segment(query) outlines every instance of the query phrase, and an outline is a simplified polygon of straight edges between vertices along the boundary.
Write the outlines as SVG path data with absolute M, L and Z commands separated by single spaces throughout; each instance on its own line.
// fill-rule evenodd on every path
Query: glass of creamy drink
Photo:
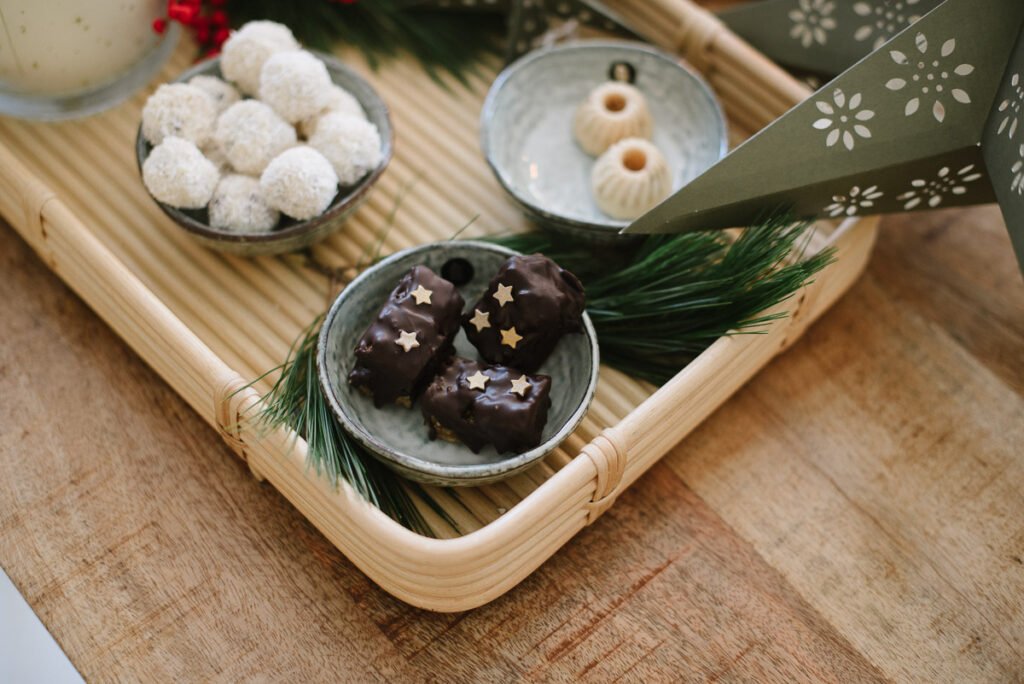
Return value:
M 163 35 L 158 35 L 152 28 L 154 20 L 166 14 L 166 0 L 0 0 L 0 113 L 30 119 L 55 120 L 89 115 L 118 103 L 148 82 L 163 63 L 177 42 L 178 26 L 172 23 Z

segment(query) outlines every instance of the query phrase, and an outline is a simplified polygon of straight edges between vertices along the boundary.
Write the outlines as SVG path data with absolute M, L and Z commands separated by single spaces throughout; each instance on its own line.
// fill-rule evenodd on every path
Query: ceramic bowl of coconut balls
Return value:
M 253 21 L 237 29 L 225 43 L 221 55 L 195 65 L 174 82 L 159 86 L 144 105 L 136 146 L 138 162 L 144 186 L 165 213 L 208 248 L 248 256 L 284 253 L 304 248 L 336 232 L 363 201 L 392 158 L 393 132 L 385 102 L 363 78 L 332 56 L 304 50 L 286 26 L 268 21 Z

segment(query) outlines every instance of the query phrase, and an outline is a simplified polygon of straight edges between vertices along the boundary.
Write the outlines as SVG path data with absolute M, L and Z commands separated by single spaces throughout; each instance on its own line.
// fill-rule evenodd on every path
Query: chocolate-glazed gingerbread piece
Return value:
M 484 295 L 463 317 L 463 326 L 469 340 L 487 361 L 511 366 L 529 372 L 535 372 L 551 353 L 558 341 L 564 334 L 582 331 L 582 317 L 585 301 L 583 287 L 574 275 L 543 255 L 535 254 L 526 256 L 513 256 L 505 262 L 491 281 Z
M 550 405 L 551 378 L 544 375 L 529 375 L 505 366 L 490 365 L 454 356 L 424 391 L 420 404 L 432 439 L 439 437 L 448 441 L 461 442 L 475 452 L 492 443 L 499 453 L 511 452 L 522 453 L 539 445 Z
M 453 343 L 458 331 L 464 300 L 454 286 L 421 264 L 404 275 L 372 323 L 360 339 L 355 349 L 356 365 L 349 375 L 349 383 L 372 397 L 377 407 L 396 402 L 409 407 L 440 367 L 453 354 Z

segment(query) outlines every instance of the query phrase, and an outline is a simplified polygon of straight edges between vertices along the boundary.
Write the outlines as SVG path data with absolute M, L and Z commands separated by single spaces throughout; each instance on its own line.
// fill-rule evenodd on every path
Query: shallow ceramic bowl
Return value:
M 284 253 L 304 248 L 323 239 L 340 228 L 351 214 L 365 201 L 370 190 L 387 166 L 393 154 L 393 132 L 386 104 L 373 87 L 355 72 L 330 55 L 318 52 L 313 52 L 326 66 L 333 82 L 349 91 L 360 102 L 369 120 L 377 126 L 382 140 L 382 160 L 379 166 L 353 186 L 341 187 L 325 213 L 311 220 L 297 221 L 283 216 L 277 229 L 266 233 L 241 233 L 215 229 L 208 225 L 207 210 L 181 210 L 154 200 L 167 215 L 205 246 L 216 250 L 247 256 L 253 256 Z M 175 82 L 184 82 L 199 74 L 221 77 L 218 56 L 195 65 L 177 78 Z M 141 178 L 141 167 L 153 147 L 141 136 L 141 123 L 136 142 L 137 160 Z
M 411 410 L 394 404 L 377 410 L 371 400 L 350 386 L 346 380 L 355 362 L 353 350 L 403 274 L 415 265 L 424 264 L 440 274 L 444 265 L 454 259 L 464 259 L 472 266 L 473 278 L 458 288 L 469 308 L 478 299 L 499 267 L 515 252 L 495 245 L 468 241 L 453 241 L 425 245 L 400 252 L 364 272 L 343 290 L 330 309 L 320 332 L 317 355 L 319 382 L 335 417 L 350 435 L 391 468 L 413 480 L 446 486 L 480 485 L 506 478 L 526 469 L 552 451 L 572 433 L 584 416 L 596 390 L 599 362 L 597 339 L 589 317 L 584 315 L 584 333 L 565 335 L 539 372 L 552 377 L 551 406 L 540 446 L 519 454 L 500 454 L 490 445 L 475 455 L 468 447 L 439 440 L 431 441 L 418 402 Z M 456 340 L 456 353 L 467 358 L 480 358 L 461 329 Z
M 576 110 L 593 88 L 610 79 L 615 65 L 624 63 L 634 79 L 634 85 L 645 95 L 654 120 L 653 143 L 663 152 L 673 172 L 673 193 L 718 161 L 727 152 L 727 133 L 725 120 L 718 102 L 703 79 L 672 56 L 641 43 L 602 40 L 577 42 L 528 54 L 505 69 L 491 87 L 481 114 L 481 141 L 485 157 L 501 184 L 516 202 L 541 225 L 597 243 L 628 239 L 617 234 L 630 223 L 603 214 L 592 197 L 591 171 L 595 162 L 574 140 L 573 123 Z

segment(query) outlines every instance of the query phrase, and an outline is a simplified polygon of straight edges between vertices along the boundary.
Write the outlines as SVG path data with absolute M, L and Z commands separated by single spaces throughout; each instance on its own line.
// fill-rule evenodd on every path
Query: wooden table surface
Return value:
M 378 589 L 269 486 L 260 485 L 202 421 L 39 261 L 9 227 L 0 225 L 0 563 L 81 672 L 89 679 L 238 680 L 410 680 L 505 681 L 509 679 L 843 681 L 1008 682 L 1024 677 L 1024 287 L 997 209 L 987 207 L 887 219 L 869 272 L 829 314 L 625 494 L 598 523 L 586 529 L 520 586 L 482 610 L 442 616 L 411 608 Z

